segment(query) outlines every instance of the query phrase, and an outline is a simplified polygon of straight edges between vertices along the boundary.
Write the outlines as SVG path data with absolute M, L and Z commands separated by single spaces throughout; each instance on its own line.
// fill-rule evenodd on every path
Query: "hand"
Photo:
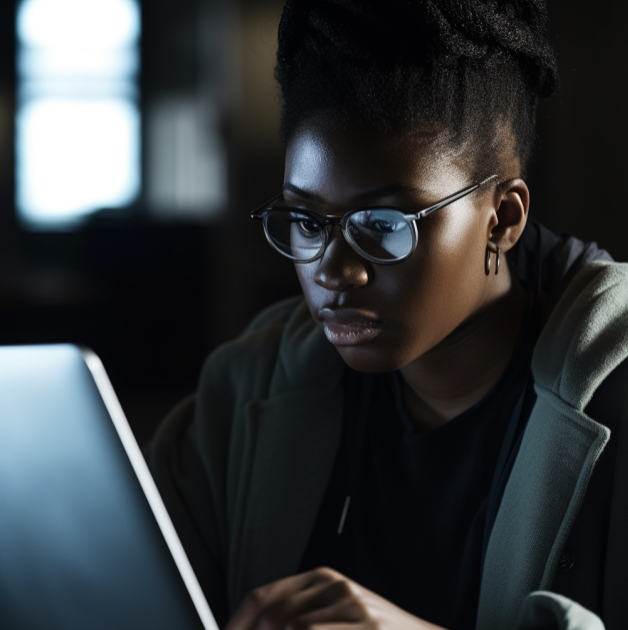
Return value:
M 320 568 L 280 580 L 253 590 L 245 599 L 227 626 L 226 630 L 310 630 L 317 628 L 328 630 L 445 630 L 440 627 L 414 616 L 334 570 L 329 568 Z

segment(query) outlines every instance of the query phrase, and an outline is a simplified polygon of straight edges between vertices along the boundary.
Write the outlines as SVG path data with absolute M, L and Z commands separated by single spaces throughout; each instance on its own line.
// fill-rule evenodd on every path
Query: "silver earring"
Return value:
M 488 276 L 491 270 L 491 258 L 490 256 L 492 252 L 487 244 L 485 256 L 485 274 Z M 499 274 L 500 262 L 500 248 L 496 245 L 496 258 L 495 275 Z

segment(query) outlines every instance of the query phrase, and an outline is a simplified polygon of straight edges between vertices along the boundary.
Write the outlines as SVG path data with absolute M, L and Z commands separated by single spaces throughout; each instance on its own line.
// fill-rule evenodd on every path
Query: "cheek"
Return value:
M 317 308 L 315 308 L 317 301 L 317 295 L 321 290 L 314 280 L 314 275 L 316 270 L 317 262 L 316 263 L 306 264 L 295 264 L 294 266 L 303 294 L 315 320 L 317 323 L 316 314 Z
M 485 225 L 480 218 L 480 214 L 470 206 L 453 209 L 442 216 L 442 220 L 434 225 L 434 229 L 427 231 L 422 242 L 422 253 L 425 257 L 426 277 L 429 278 L 431 302 L 435 304 L 448 304 L 456 310 L 465 309 L 476 302 L 485 290 L 485 278 L 483 262 L 483 255 L 486 245 Z
M 441 221 L 420 232 L 420 241 L 416 252 L 410 259 L 398 267 L 399 274 L 389 273 L 382 283 L 383 300 L 391 317 L 396 323 L 397 363 L 406 364 L 434 347 L 470 316 L 481 307 L 485 293 L 486 279 L 484 272 L 484 259 L 485 237 L 481 222 L 475 219 L 471 208 L 460 208 L 461 213 L 468 209 L 468 214 L 462 218 L 448 215 L 443 216 Z

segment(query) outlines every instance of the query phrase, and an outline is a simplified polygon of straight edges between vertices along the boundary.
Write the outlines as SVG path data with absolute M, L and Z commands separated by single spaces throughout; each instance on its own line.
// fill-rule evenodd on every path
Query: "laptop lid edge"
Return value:
M 174 526 L 148 467 L 131 429 L 102 363 L 98 356 L 92 351 L 84 347 L 78 347 L 93 378 L 142 489 L 177 567 L 205 630 L 219 630 L 218 626 Z

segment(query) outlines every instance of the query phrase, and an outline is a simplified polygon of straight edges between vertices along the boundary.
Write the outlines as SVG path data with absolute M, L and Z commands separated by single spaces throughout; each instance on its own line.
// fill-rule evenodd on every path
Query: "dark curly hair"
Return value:
M 454 145 L 468 148 L 479 175 L 499 171 L 499 161 L 505 145 L 515 150 L 524 171 L 536 139 L 535 121 L 538 98 L 550 96 L 558 87 L 557 63 L 547 35 L 547 13 L 545 0 L 287 0 L 279 23 L 276 76 L 282 91 L 282 140 L 287 144 L 301 121 L 322 114 L 341 125 L 356 120 L 388 133 L 406 133 L 429 126 Z

